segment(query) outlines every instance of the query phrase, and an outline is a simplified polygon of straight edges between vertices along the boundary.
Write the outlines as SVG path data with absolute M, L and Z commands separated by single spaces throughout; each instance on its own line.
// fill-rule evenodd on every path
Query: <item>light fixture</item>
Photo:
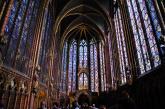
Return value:
M 21 88 L 24 89 L 25 88 L 24 83 L 22 83 Z
M 13 79 L 12 81 L 11 79 L 10 86 L 11 84 L 11 88 L 13 88 L 15 84 Z

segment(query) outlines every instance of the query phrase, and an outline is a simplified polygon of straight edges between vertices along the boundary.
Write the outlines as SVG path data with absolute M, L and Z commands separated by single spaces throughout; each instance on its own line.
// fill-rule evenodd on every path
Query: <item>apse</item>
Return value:
M 63 50 L 62 60 L 61 79 L 61 84 L 60 89 L 65 93 L 74 93 L 77 91 L 85 90 L 91 92 L 102 92 L 106 91 L 106 81 L 105 66 L 104 43 L 101 42 L 103 42 L 99 36 L 101 34 L 96 34 L 98 33 L 87 26 L 83 25 L 82 25 L 70 35 L 67 38 L 64 43 Z

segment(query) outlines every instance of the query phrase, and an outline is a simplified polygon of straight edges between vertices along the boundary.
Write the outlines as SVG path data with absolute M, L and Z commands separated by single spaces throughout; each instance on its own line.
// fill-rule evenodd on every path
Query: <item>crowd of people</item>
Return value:
M 77 101 L 76 101 L 72 103 L 72 105 L 71 109 L 106 109 L 104 108 L 98 108 L 94 105 L 96 104 L 88 105 L 88 103 L 84 103 L 81 105 L 79 105 Z M 102 107 L 103 107 L 103 106 L 102 105 Z M 104 107 L 105 107 L 105 106 L 104 105 Z
M 94 105 L 96 104 L 89 105 L 86 103 L 84 103 L 81 105 L 80 106 L 76 100 L 75 102 L 73 102 L 71 106 L 67 105 L 69 106 L 64 106 L 60 105 L 56 102 L 54 102 L 52 108 L 50 109 L 105 109 L 107 108 L 103 105 L 100 106 L 100 108 L 98 108 Z M 41 107 L 37 109 L 47 109 L 46 103 L 45 102 L 41 102 L 40 106 Z
M 95 104 L 90 105 L 87 103 L 81 103 L 83 104 L 79 105 L 78 101 L 74 101 L 71 106 L 70 104 L 69 106 L 69 104 L 66 106 L 60 105 L 56 102 L 53 103 L 52 109 L 137 109 L 137 107 L 134 101 L 130 96 L 128 93 L 129 92 L 123 91 L 120 96 L 116 103 L 113 105 L 109 107 L 104 106 L 106 105 L 101 105 L 97 107 Z M 39 109 L 47 109 L 46 106 L 47 105 L 43 102 L 42 101 L 41 106 Z
M 81 104 L 83 105 L 79 105 L 77 101 L 76 101 L 72 103 L 72 106 L 69 106 L 69 105 L 66 107 L 58 106 L 58 104 L 56 103 L 53 104 L 53 108 L 51 109 L 106 109 L 105 106 L 101 105 L 103 106 L 100 106 L 100 108 L 98 108 L 94 105 L 96 104 L 89 105 L 86 103 Z

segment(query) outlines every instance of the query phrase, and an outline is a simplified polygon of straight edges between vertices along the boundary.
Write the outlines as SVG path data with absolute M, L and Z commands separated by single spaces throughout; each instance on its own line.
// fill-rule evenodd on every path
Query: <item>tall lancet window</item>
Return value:
M 74 92 L 76 89 L 76 68 L 77 54 L 77 43 L 74 39 L 70 46 L 69 55 L 69 64 L 68 79 L 68 91 L 70 92 Z
M 93 39 L 87 40 L 83 39 L 79 40 L 73 39 L 66 42 L 65 43 L 63 50 L 62 60 L 61 73 L 61 79 L 60 90 L 64 92 L 72 93 L 76 91 L 77 90 L 87 90 L 92 89 L 89 91 L 95 92 L 99 92 L 99 88 L 101 92 L 102 91 L 106 91 L 106 81 L 105 64 L 104 49 L 104 45 Z
M 94 40 L 93 39 L 90 43 L 90 68 L 91 82 L 91 91 L 94 92 L 98 92 L 99 83 L 98 76 L 98 64 L 97 55 L 97 51 L 96 44 Z
M 29 7 L 27 9 L 26 18 L 23 25 L 23 30 L 21 34 L 20 47 L 19 46 L 20 54 L 20 59 L 21 60 L 17 61 L 17 64 L 16 69 L 23 72 L 27 70 L 24 70 L 25 68 L 26 63 L 28 59 L 26 55 L 25 54 L 26 50 L 25 52 L 27 45 L 27 41 L 30 39 L 28 39 L 30 35 L 29 34 L 29 28 L 30 22 L 32 19 L 32 18 L 34 11 L 35 5 L 34 7 L 35 3 L 35 2 L 30 1 Z
M 85 40 L 81 40 L 80 42 L 79 53 L 79 59 L 80 63 L 79 61 L 79 67 L 86 68 L 87 66 L 87 42 Z
M 115 22 L 116 36 L 118 48 L 119 57 L 120 65 L 120 74 L 121 82 L 122 84 L 126 83 L 126 69 L 128 66 L 128 59 L 126 49 L 126 44 L 124 35 L 123 31 L 123 27 L 121 18 L 120 9 L 118 9 L 115 15 Z
M 83 72 L 83 74 L 82 72 L 79 76 L 79 90 L 88 89 L 88 78 L 87 74 Z
M 139 64 L 141 73 L 143 73 L 149 70 L 154 67 L 158 66 L 160 63 L 159 53 L 158 50 L 156 42 L 156 38 L 159 38 L 161 34 L 161 30 L 157 17 L 153 3 L 153 1 L 151 0 L 145 1 L 147 0 L 127 0 L 128 9 L 130 17 L 132 29 L 133 31 L 135 42 L 137 50 Z
M 104 47 L 102 43 L 99 43 L 99 51 L 100 55 L 99 60 L 100 58 L 100 68 L 101 78 L 100 82 L 101 80 L 101 91 L 106 91 L 106 80 L 105 67 L 105 62 L 104 51 Z
M 12 24 L 11 25 L 7 25 L 6 28 L 6 32 L 11 32 L 7 34 L 9 35 L 8 39 L 7 50 L 5 54 L 7 58 L 6 59 L 6 64 L 10 66 L 13 66 L 13 61 L 17 60 L 18 59 L 19 59 L 20 55 L 20 50 L 17 50 L 17 48 L 20 38 L 20 33 L 22 28 L 20 27 L 24 24 L 22 24 L 24 21 L 23 16 L 26 16 L 26 8 L 28 8 L 29 4 L 28 0 L 18 1 L 15 0 L 14 3 L 13 7 L 10 14 L 11 14 L 9 18 L 9 20 L 8 24 Z M 15 52 L 17 51 L 19 52 L 19 56 L 17 56 L 17 58 L 15 58 L 18 53 Z M 11 21 L 10 19 L 11 17 L 12 19 Z
M 65 92 L 63 91 L 66 91 L 66 87 L 67 81 L 66 82 L 67 69 L 66 71 L 67 65 L 67 53 L 68 45 L 66 42 L 63 48 L 63 52 L 62 63 L 63 67 L 62 65 L 61 76 L 61 89 L 60 87 L 61 91 Z
M 22 72 L 26 72 L 27 67 L 29 59 L 30 49 L 31 48 L 34 31 L 35 26 L 36 22 L 36 19 L 40 3 L 40 0 L 14 0 L 12 5 L 7 24 L 5 27 L 5 33 L 7 37 L 7 42 L 6 46 L 3 47 L 3 56 L 5 57 L 5 61 L 4 63 L 9 66 L 14 67 L 18 70 Z

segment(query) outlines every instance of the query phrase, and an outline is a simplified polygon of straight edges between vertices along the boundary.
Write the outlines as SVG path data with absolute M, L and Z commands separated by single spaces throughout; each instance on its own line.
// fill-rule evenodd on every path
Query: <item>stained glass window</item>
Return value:
M 14 57 L 17 45 L 19 39 L 18 35 L 19 37 L 20 28 L 21 30 L 21 25 L 23 21 L 23 17 L 21 16 L 24 16 L 25 11 L 26 7 L 28 4 L 28 0 L 23 0 L 22 3 L 22 4 L 18 13 L 18 16 L 16 21 L 14 31 L 13 29 L 12 40 L 11 41 L 9 50 L 13 51 L 12 52 L 10 58 L 16 58 Z M 20 58 L 21 53 L 19 49 L 19 54 L 17 58 L 16 56 L 17 59 L 15 60 L 19 60 Z M 10 53 L 7 54 L 10 55 Z M 13 59 L 12 61 L 14 61 Z
M 28 34 L 30 22 L 32 18 L 32 16 L 34 9 L 34 3 L 36 2 L 32 1 L 31 1 L 28 8 L 26 15 L 26 17 L 25 21 L 23 25 L 24 25 L 23 28 L 23 32 L 22 30 L 21 36 L 20 49 L 19 47 L 20 53 L 20 58 L 18 62 L 18 59 L 16 65 L 17 63 L 16 68 L 16 69 L 22 72 L 26 71 L 24 66 L 25 66 L 27 59 L 26 55 L 25 57 L 25 52 L 26 48 L 24 47 L 26 47 L 26 43 L 28 39 Z
M 148 6 L 149 12 L 151 16 L 151 22 L 152 20 L 154 27 L 153 29 L 156 33 L 156 35 L 159 39 L 162 34 L 162 30 L 160 26 L 160 24 L 158 20 L 158 16 L 157 16 L 155 8 L 153 2 L 153 0 L 147 0 L 146 3 Z
M 160 26 L 158 22 L 153 4 L 152 0 L 149 0 L 148 3 L 146 1 L 142 0 L 136 0 L 138 1 L 132 0 L 127 0 L 128 9 L 130 17 L 132 29 L 133 31 L 137 52 L 139 64 L 141 72 L 142 73 L 143 73 L 151 69 L 151 63 L 153 63 L 153 67 L 155 67 L 159 65 L 160 63 L 160 61 L 158 49 L 156 43 L 155 37 L 153 31 L 156 31 L 156 34 L 158 38 L 160 35 Z M 151 21 L 154 22 L 154 28 L 152 28 Z M 150 7 L 149 9 L 150 11 L 149 13 L 146 6 L 148 5 Z M 149 16 L 150 15 L 152 16 Z
M 85 67 L 83 68 L 87 67 L 87 44 L 85 40 L 82 40 L 80 43 L 79 53 L 79 57 L 80 63 L 79 62 L 80 67 Z
M 32 2 L 34 2 L 34 4 L 32 9 L 32 13 L 31 18 L 29 22 L 28 31 L 27 29 L 28 32 L 26 37 L 27 37 L 26 41 L 25 48 L 23 55 L 24 59 L 25 57 L 25 62 L 22 68 L 23 68 L 22 72 L 26 72 L 25 71 L 27 72 L 28 66 L 29 68 L 28 63 L 30 60 L 29 61 L 31 50 L 33 37 L 35 29 L 35 25 L 37 20 L 36 17 L 37 19 L 37 15 L 39 8 L 40 4 L 40 0 L 36 0 Z
M 14 0 L 14 3 L 10 13 L 9 19 L 7 24 L 5 28 L 5 33 L 7 34 L 8 38 L 8 43 L 6 47 L 6 51 L 4 51 L 4 54 L 6 57 L 5 63 L 10 66 L 11 66 L 12 60 L 13 57 L 14 59 L 14 53 L 16 50 L 15 51 L 16 47 L 18 38 L 18 33 L 20 28 L 19 28 L 22 20 L 20 16 L 22 16 L 22 15 L 25 10 L 26 6 L 26 2 L 23 3 L 23 1 Z M 19 4 L 20 2 L 20 6 Z M 18 29 L 15 29 L 16 28 Z
M 81 73 L 79 77 L 79 90 L 88 89 L 88 78 L 86 73 Z
M 14 2 L 10 13 L 8 22 L 5 28 L 6 35 L 7 33 L 8 35 L 11 30 L 11 28 L 14 22 L 14 20 L 16 16 L 14 15 L 16 15 L 16 11 L 18 11 L 18 0 L 14 0 Z
M 99 83 L 101 83 L 102 89 L 101 91 L 105 91 L 106 89 L 106 76 L 105 72 L 104 47 L 101 43 L 100 50 L 100 52 L 98 46 L 97 48 L 98 42 L 95 41 L 97 40 L 91 39 L 88 44 L 87 41 L 87 40 L 82 39 L 79 41 L 74 39 L 72 40 L 71 41 L 71 45 L 69 40 L 65 42 L 69 44 L 67 45 L 65 44 L 63 51 L 61 75 L 61 91 L 65 91 L 66 90 L 65 87 L 66 80 L 64 79 L 68 78 L 67 84 L 68 88 L 67 92 L 75 92 L 77 88 L 79 90 L 85 89 L 88 89 L 90 84 L 91 91 L 94 92 L 98 92 L 99 90 Z M 99 68 L 101 69 L 100 73 L 101 77 L 99 77 Z M 77 61 L 79 59 L 79 63 L 77 66 Z M 98 54 L 100 54 L 100 56 L 98 59 Z M 88 48 L 89 50 L 90 53 L 88 53 Z M 69 53 L 68 56 L 67 58 L 67 53 Z M 88 68 L 89 64 L 90 63 L 90 68 L 89 66 Z M 67 70 L 68 70 L 68 74 L 67 75 Z M 78 87 L 75 85 L 78 84 Z M 90 62 L 89 63 L 88 61 L 90 60 Z M 79 42 L 79 44 L 76 43 Z M 68 61 L 68 62 L 65 61 L 69 60 Z M 99 61 L 100 63 L 100 64 L 98 63 Z M 66 48 L 69 47 L 68 49 Z M 100 59 L 101 61 L 98 60 Z M 100 80 L 98 79 L 101 78 Z M 67 68 L 68 65 L 68 69 Z M 80 51 L 77 51 L 78 50 Z M 70 59 L 67 59 L 68 58 Z M 88 72 L 89 71 L 91 72 Z M 67 76 L 64 76 L 65 75 Z M 77 82 L 79 83 L 76 83 Z
M 97 52 L 96 44 L 93 39 L 90 43 L 90 68 L 91 82 L 91 91 L 94 92 L 98 92 L 99 83 L 98 76 L 98 67 Z
M 157 32 L 156 33 L 156 38 L 159 39 L 160 39 L 160 37 L 162 34 L 162 30 L 160 26 L 160 24 L 158 20 L 158 16 L 157 16 L 155 8 L 152 0 L 148 0 L 147 2 L 146 0 L 146 4 L 148 5 L 149 12 L 147 13 L 150 13 L 151 22 L 153 22 L 153 29 L 152 27 L 153 31 Z M 159 65 L 160 64 L 160 60 L 158 54 L 158 52 L 157 49 L 155 53 L 156 55 L 154 59 L 154 62 L 155 66 Z M 163 50 L 161 51 L 164 55 L 165 53 L 163 53 Z
M 77 54 L 77 43 L 74 39 L 70 47 L 69 56 L 69 69 L 68 73 L 69 71 L 68 76 L 68 91 L 70 92 L 74 92 L 76 89 L 76 62 L 77 58 L 76 60 Z
M 7 36 L 8 41 L 6 46 L 4 47 L 3 54 L 5 58 L 5 64 L 15 68 L 20 71 L 22 72 L 26 71 L 27 64 L 30 46 L 31 46 L 33 34 L 34 32 L 34 28 L 35 20 L 37 15 L 37 11 L 40 3 L 39 0 L 33 0 L 35 1 L 27 0 L 14 0 L 11 11 L 10 12 L 9 19 L 6 26 L 5 27 L 5 33 L 8 37 Z M 13 63 L 14 65 L 14 66 L 12 65 Z M 24 18 L 26 19 L 23 19 Z
M 100 68 L 101 78 L 100 82 L 101 80 L 101 91 L 106 91 L 106 79 L 105 70 L 105 66 L 104 53 L 104 49 L 102 43 L 99 43 L 99 47 L 100 59 Z
M 112 42 L 112 38 L 110 33 L 108 33 L 108 39 L 109 49 L 110 63 L 109 65 L 111 70 L 110 69 L 111 73 L 112 87 L 115 87 L 115 80 L 114 82 L 115 75 L 114 66 L 114 62 L 115 62 L 113 58 L 113 54 L 112 51 L 113 53 L 112 48 L 112 44 L 111 46 Z M 109 86 L 108 85 L 108 87 L 109 87 Z
M 159 54 L 155 39 L 153 32 L 153 28 L 151 27 L 151 23 L 149 17 L 149 15 L 146 8 L 145 1 L 143 0 L 139 0 L 139 3 L 142 14 L 143 20 L 144 18 L 144 23 L 147 35 L 147 38 L 148 40 L 151 53 L 151 58 L 154 63 L 154 67 L 158 66 L 160 63 Z
M 122 84 L 126 83 L 126 67 L 128 67 L 128 60 L 126 48 L 125 38 L 124 36 L 122 22 L 120 11 L 118 8 L 116 15 L 115 16 L 115 22 L 116 36 L 118 48 L 119 57 L 120 65 L 120 72 L 121 82 Z
M 60 87 L 61 91 L 66 91 L 66 78 L 67 72 L 66 74 L 67 70 L 66 67 L 67 69 L 67 47 L 68 49 L 67 41 L 64 46 L 63 51 L 62 63 L 63 67 L 62 65 L 61 78 L 61 89 Z

